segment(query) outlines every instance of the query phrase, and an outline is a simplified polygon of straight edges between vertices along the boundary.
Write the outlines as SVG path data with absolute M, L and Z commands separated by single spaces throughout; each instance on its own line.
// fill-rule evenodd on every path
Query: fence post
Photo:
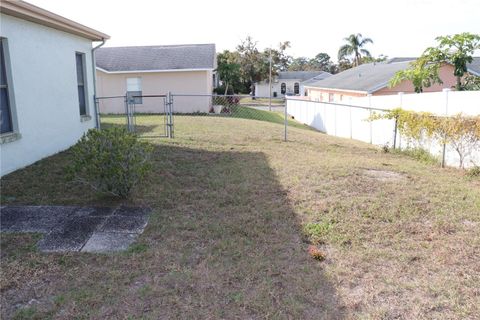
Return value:
M 172 116 L 173 110 L 173 98 L 171 92 L 168 92 L 167 97 L 167 113 L 168 111 L 167 118 L 167 134 L 168 138 L 173 138 L 173 114 Z
M 397 136 L 399 141 L 398 146 L 400 150 L 401 148 L 401 143 L 400 138 L 401 140 L 401 135 L 398 134 L 398 117 L 395 117 L 394 132 L 393 149 L 396 149 L 397 143 Z M 404 92 L 399 92 L 398 94 L 399 100 L 399 104 L 400 108 L 403 108 L 403 98 Z
M 287 140 L 287 136 L 288 118 L 287 108 L 288 104 L 288 100 L 285 96 L 284 116 L 284 139 L 285 143 Z
M 369 126 L 370 140 L 370 144 L 374 143 L 373 142 L 373 133 L 372 122 L 374 121 L 369 121 Z M 371 119 L 372 113 L 371 104 L 371 100 L 372 94 L 368 94 L 367 97 L 368 97 L 369 115 Z
M 100 130 L 101 128 L 100 116 L 99 105 L 99 99 L 94 94 L 94 102 L 96 117 L 96 128 Z
M 445 116 L 448 116 L 448 95 L 451 90 L 450 88 L 445 88 L 442 90 L 445 94 Z M 442 165 L 441 163 L 442 168 L 444 168 L 446 163 L 446 145 L 445 141 L 446 137 L 444 137 L 444 140 L 442 148 Z

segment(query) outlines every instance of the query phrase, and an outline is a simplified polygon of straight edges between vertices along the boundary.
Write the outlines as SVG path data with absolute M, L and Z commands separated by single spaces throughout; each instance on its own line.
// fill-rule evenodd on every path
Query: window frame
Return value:
M 137 76 L 138 77 L 127 77 L 125 78 L 126 88 L 126 94 L 128 103 L 129 103 L 137 105 L 143 104 L 143 99 L 142 97 L 138 97 L 131 99 L 132 94 L 133 95 L 137 95 L 141 96 L 143 95 L 143 91 L 142 78 Z M 138 88 L 141 90 L 129 90 L 129 83 L 128 85 L 129 79 L 138 79 Z
M 10 116 L 10 127 L 11 131 L 0 132 L 0 144 L 11 142 L 17 140 L 22 137 L 19 132 L 18 120 L 17 115 L 16 105 L 14 92 L 15 92 L 13 83 L 12 74 L 10 54 L 8 38 L 4 37 L 0 37 L 1 47 L 3 55 L 3 63 L 5 70 L 5 75 L 6 85 L 5 85 L 7 96 L 8 105 Z
M 280 89 L 281 94 L 285 95 L 287 91 L 286 83 L 284 82 L 282 82 L 280 86 L 281 91 Z
M 86 54 L 82 52 L 75 52 L 75 65 L 77 84 L 77 89 L 79 113 L 81 118 L 85 118 L 89 117 L 89 109 L 88 88 L 88 84 L 86 68 Z M 78 62 L 77 58 L 79 55 L 81 58 L 82 66 L 82 84 L 79 83 L 78 66 Z M 79 89 L 81 87 L 83 88 L 84 108 L 84 113 L 82 113 L 81 98 L 80 100 Z
M 294 95 L 299 95 L 300 93 L 300 84 L 297 82 L 295 82 L 294 85 Z

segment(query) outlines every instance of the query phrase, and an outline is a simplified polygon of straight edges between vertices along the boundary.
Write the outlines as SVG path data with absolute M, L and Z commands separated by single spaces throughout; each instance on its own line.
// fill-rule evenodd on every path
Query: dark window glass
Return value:
M 6 75 L 5 61 L 4 46 L 4 39 L 0 39 L 0 133 L 5 133 L 12 132 L 13 130 L 11 115 L 10 104 L 8 92 L 8 85 Z
M 294 86 L 294 94 L 299 94 L 299 83 L 295 83 Z
M 78 89 L 79 107 L 80 115 L 86 115 L 86 98 L 85 83 L 84 78 L 85 80 L 84 67 L 84 55 L 80 53 L 76 53 L 76 61 L 77 83 Z
M 281 83 L 281 94 L 285 94 L 286 92 L 286 84 L 285 83 Z

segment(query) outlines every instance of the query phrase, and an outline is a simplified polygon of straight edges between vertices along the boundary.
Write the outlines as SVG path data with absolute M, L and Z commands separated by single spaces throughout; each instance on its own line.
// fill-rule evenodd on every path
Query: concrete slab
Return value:
M 105 221 L 106 217 L 74 217 L 63 225 L 56 228 L 39 241 L 38 246 L 39 250 L 46 252 L 55 252 L 78 251 L 81 249 L 91 236 L 100 226 Z
M 105 232 L 126 233 L 142 233 L 147 224 L 147 217 L 124 216 L 115 215 L 108 217 L 103 226 L 101 231 Z
M 112 252 L 126 249 L 136 238 L 138 234 L 142 233 L 147 224 L 150 209 L 146 208 L 122 206 L 118 208 L 102 207 L 45 206 L 1 206 L 0 211 L 0 232 L 35 232 L 47 234 L 38 243 L 38 247 L 41 251 L 50 252 L 82 251 L 89 252 Z M 82 250 L 85 245 L 86 249 Z
M 132 233 L 122 233 L 100 232 L 95 232 L 87 242 L 83 248 L 82 248 L 81 252 L 102 253 L 116 252 L 126 250 L 136 239 L 139 235 Z
M 69 220 L 77 209 L 79 207 L 59 206 L 5 206 L 0 213 L 0 230 L 3 232 L 33 232 L 46 233 L 51 231 L 55 227 Z

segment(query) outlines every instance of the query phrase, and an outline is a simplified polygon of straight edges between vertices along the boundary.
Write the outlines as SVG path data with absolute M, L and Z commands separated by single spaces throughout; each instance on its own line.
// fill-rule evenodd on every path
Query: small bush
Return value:
M 110 128 L 102 130 L 91 129 L 87 132 L 72 149 L 73 157 L 73 161 L 68 170 L 69 179 L 85 184 L 89 186 L 98 192 L 111 194 L 120 197 L 127 197 L 134 186 L 149 170 L 151 167 L 150 157 L 151 159 L 152 146 L 145 142 L 139 141 L 136 135 L 122 128 Z

